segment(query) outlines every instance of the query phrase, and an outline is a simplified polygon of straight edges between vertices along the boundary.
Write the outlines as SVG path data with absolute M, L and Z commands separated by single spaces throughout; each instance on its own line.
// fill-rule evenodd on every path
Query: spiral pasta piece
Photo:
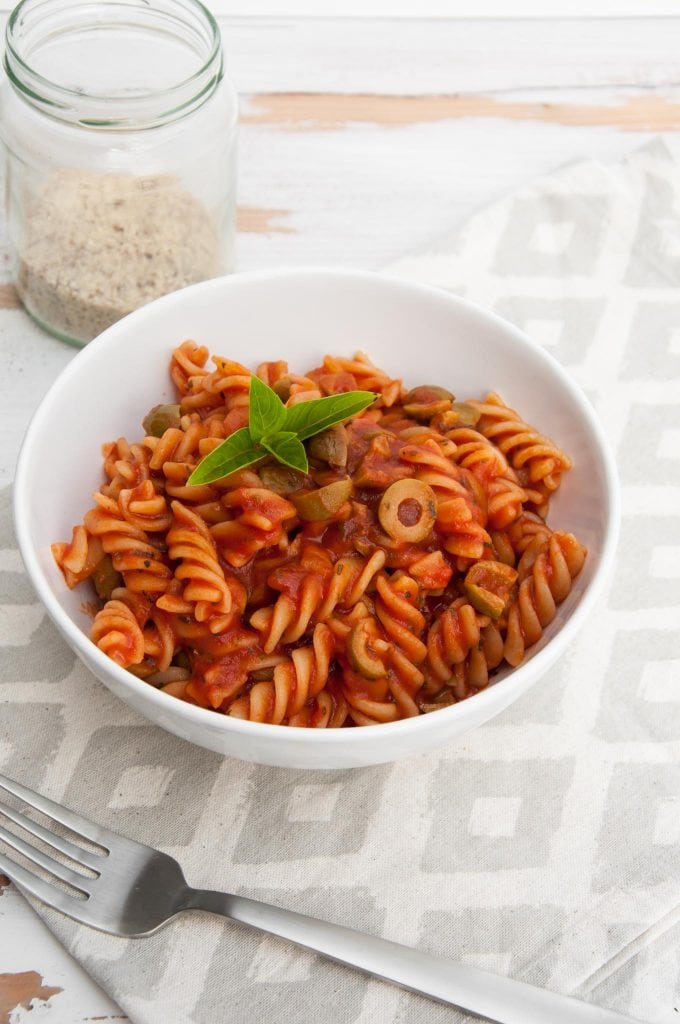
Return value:
M 298 558 L 275 569 L 267 578 L 268 586 L 281 594 L 273 605 L 258 610 L 250 618 L 251 625 L 259 631 L 265 653 L 270 653 L 281 643 L 292 643 L 300 639 L 308 629 L 322 602 L 326 582 L 332 576 L 334 568 L 330 557 L 320 545 L 309 543 L 303 547 Z
M 523 511 L 524 505 L 529 499 L 527 491 L 509 477 L 496 477 L 488 482 L 487 489 L 487 523 L 491 529 L 502 530 L 519 518 Z
M 454 574 L 454 569 L 441 550 L 436 550 L 423 554 L 419 552 L 406 562 L 404 567 L 408 574 L 414 578 L 422 594 L 438 595 L 446 588 Z
M 419 595 L 419 587 L 414 579 L 406 575 L 388 577 L 383 573 L 376 578 L 375 613 L 388 639 L 395 645 L 397 649 L 405 654 L 409 662 L 415 665 L 424 660 L 427 653 L 426 647 L 420 638 L 424 630 L 426 622 L 425 617 L 416 606 Z
M 490 544 L 490 537 L 483 523 L 484 516 L 463 497 L 454 497 L 441 502 L 438 507 L 436 524 L 444 539 L 443 545 L 446 551 L 460 558 L 475 560 L 483 556 L 486 544 Z
M 104 553 L 101 543 L 98 539 L 90 537 L 84 525 L 76 525 L 72 531 L 72 538 L 70 542 L 59 542 L 51 545 L 51 552 L 56 563 L 62 572 L 70 590 L 91 577 Z
M 324 596 L 317 613 L 317 618 L 321 621 L 329 621 L 339 604 L 350 609 L 359 602 L 372 584 L 376 575 L 385 566 L 386 556 L 383 550 L 377 549 L 370 556 L 350 555 L 339 558 L 334 567 L 333 575 L 327 583 Z
M 496 559 L 510 566 L 515 566 L 529 547 L 535 550 L 552 535 L 552 531 L 540 515 L 522 510 L 519 516 L 504 529 L 490 531 L 492 549 Z
M 417 716 L 420 712 L 410 687 L 402 682 L 397 673 L 393 671 L 381 678 L 369 681 L 346 666 L 343 671 L 343 695 L 347 704 L 348 714 L 355 725 L 364 726 L 396 721 L 401 718 Z
M 133 521 L 142 518 L 140 508 L 130 494 L 126 507 L 127 515 L 134 520 L 129 521 L 118 502 L 100 493 L 95 493 L 97 506 L 84 515 L 84 527 L 89 537 L 97 539 L 105 553 L 111 555 L 113 568 L 123 576 L 126 588 L 133 592 L 153 594 L 162 594 L 168 589 L 173 575 L 161 546 L 151 541 L 147 529 L 159 528 L 160 519 L 156 512 L 158 506 L 153 505 L 154 514 L 147 517 L 148 527 L 143 529 Z
M 334 613 L 338 607 L 353 608 L 359 602 L 385 563 L 385 554 L 380 550 L 367 559 L 357 556 L 341 558 L 334 565 L 327 553 L 318 544 L 306 546 L 299 558 L 276 569 L 268 578 L 269 585 L 282 594 L 273 605 L 258 610 L 251 616 L 250 623 L 260 634 L 264 651 L 269 654 L 278 644 L 296 642 L 309 628 L 311 621 L 329 622 L 336 633 L 346 635 L 350 626 L 340 623 Z
M 514 474 L 503 452 L 497 447 L 481 432 L 471 427 L 458 426 L 446 432 L 446 437 L 455 444 L 455 450 L 452 456 L 453 461 L 458 465 L 477 473 L 483 477 L 496 476 L 512 478 Z
M 218 393 L 227 408 L 232 408 L 234 404 L 241 405 L 247 405 L 247 400 L 252 374 L 246 367 L 236 361 L 217 356 L 213 358 L 216 367 L 215 371 L 203 379 L 203 385 L 206 390 L 214 393 Z
M 464 662 L 470 650 L 478 646 L 481 639 L 479 617 L 472 605 L 463 598 L 457 598 L 446 610 L 441 613 L 429 629 L 427 639 L 427 668 L 431 676 L 442 683 L 446 683 L 451 677 L 453 667 Z
M 318 727 L 328 727 L 335 709 L 331 706 L 330 695 L 320 696 L 328 680 L 330 663 L 335 643 L 333 635 L 326 625 L 319 623 L 314 628 L 311 645 L 294 649 L 290 657 L 274 668 L 272 681 L 255 682 L 249 691 L 231 704 L 228 714 L 236 717 L 279 725 L 285 721 L 290 725 Z
M 265 488 L 242 487 L 225 494 L 221 500 L 223 508 L 233 513 L 237 511 L 235 518 L 215 525 L 210 531 L 223 559 L 235 567 L 243 566 L 259 551 L 288 541 L 285 524 L 297 517 L 295 506 L 279 495 Z
M 146 436 L 144 440 L 144 446 L 150 450 L 149 466 L 152 471 L 163 471 L 165 463 L 193 463 L 198 458 L 200 441 L 207 436 L 207 423 L 195 418 L 186 423 L 184 427 L 168 427 L 160 437 Z M 208 422 L 213 423 L 218 417 L 214 417 Z M 223 439 L 225 433 L 221 431 Z
M 147 595 L 131 591 L 124 587 L 119 587 L 112 590 L 110 601 L 124 604 L 131 613 L 142 632 L 143 646 L 143 658 L 129 666 L 131 672 L 141 678 L 147 678 L 167 672 L 175 652 L 176 642 L 176 634 L 171 617 L 159 609 Z
M 122 489 L 118 497 L 118 506 L 120 513 L 127 523 L 148 533 L 159 533 L 165 531 L 170 525 L 172 518 L 164 495 L 157 493 L 151 480 L 148 479 L 131 489 Z
M 210 418 L 217 409 L 227 413 L 226 422 L 230 423 L 233 415 L 238 409 L 247 409 L 248 404 L 251 373 L 239 363 L 216 355 L 213 359 L 215 370 L 189 378 L 186 392 L 181 399 L 181 412 L 198 414 L 201 419 Z M 234 421 L 231 426 L 231 430 L 236 429 Z M 238 425 L 245 425 L 242 420 Z
M 343 693 L 348 705 L 350 717 L 356 725 L 366 725 L 417 715 L 419 711 L 415 697 L 425 678 L 418 665 L 426 656 L 426 647 L 416 634 L 423 633 L 426 619 L 417 607 L 419 589 L 415 580 L 403 574 L 391 578 L 382 572 L 376 578 L 371 602 L 375 617 L 364 603 L 357 604 L 347 621 L 349 637 L 348 644 L 354 667 L 345 666 L 343 670 Z
M 203 346 L 197 346 L 192 340 L 187 340 L 173 350 L 170 366 L 170 374 L 174 384 L 180 396 L 187 395 L 193 386 L 193 382 L 208 374 L 205 365 L 209 357 L 209 350 Z
M 451 554 L 463 558 L 476 559 L 482 556 L 486 544 L 491 542 L 485 527 L 487 517 L 485 510 L 481 507 L 458 466 L 442 453 L 438 443 L 432 439 L 420 445 L 405 446 L 400 453 L 400 460 L 415 468 L 416 479 L 430 486 L 438 500 L 436 525 L 441 534 L 445 535 L 444 548 Z
M 540 516 L 529 512 L 525 512 L 507 529 L 507 536 L 515 552 L 521 556 L 528 546 L 532 544 L 538 539 L 541 543 L 547 540 L 553 532 Z
M 122 489 L 132 489 L 150 477 L 149 456 L 143 445 L 137 444 L 130 445 L 124 438 L 120 438 L 116 441 L 103 446 L 104 464 L 104 470 L 108 481 L 102 485 L 101 492 L 110 497 L 117 498 Z
M 133 613 L 127 605 L 119 600 L 109 600 L 95 617 L 91 631 L 91 638 L 98 648 L 121 667 L 126 668 L 141 663 L 145 655 L 143 633 Z
M 517 665 L 523 660 L 526 649 L 540 639 L 546 626 L 554 619 L 557 607 L 568 595 L 571 589 L 572 581 L 581 570 L 585 560 L 585 550 L 573 535 L 555 532 L 549 539 L 531 550 L 531 565 L 523 567 L 525 574 L 519 585 L 517 597 L 508 610 L 504 654 L 505 660 L 511 665 Z
M 309 376 L 318 378 L 324 394 L 331 394 L 346 390 L 360 389 L 376 391 L 380 396 L 380 403 L 386 407 L 393 406 L 403 394 L 402 381 L 392 378 L 374 365 L 365 353 L 356 352 L 351 359 L 341 357 L 325 356 L 322 371 L 313 371 Z
M 451 678 L 446 684 L 446 689 L 452 692 L 456 700 L 462 700 L 483 689 L 489 684 L 492 673 L 503 661 L 504 649 L 502 633 L 493 622 L 480 628 L 480 642 L 478 646 L 471 648 L 464 661 L 453 665 Z
M 465 637 L 464 630 L 460 628 L 465 618 L 472 615 L 468 612 L 463 614 L 458 625 L 460 633 L 455 639 L 448 638 L 452 648 L 448 650 L 445 636 L 436 623 L 431 628 L 428 647 L 433 656 L 426 666 L 426 681 L 418 696 L 418 702 L 423 711 L 432 711 L 464 699 L 488 686 L 493 671 L 503 662 L 503 634 L 495 623 L 484 624 L 486 619 L 477 615 L 477 626 L 479 630 L 479 640 L 475 642 L 476 628 L 470 624 L 470 635 Z M 452 659 L 446 671 L 447 657 Z
M 187 483 L 189 476 L 200 460 L 221 444 L 230 433 L 244 425 L 243 418 L 240 414 L 234 421 L 231 413 L 225 418 L 223 411 L 216 411 L 202 421 L 196 414 L 182 416 L 179 427 L 168 427 L 160 437 L 146 436 L 143 444 L 150 452 L 149 467 L 152 472 L 162 474 L 164 491 L 169 497 L 195 504 L 218 500 L 222 489 L 219 484 L 191 486 Z M 226 513 L 220 517 L 226 519 Z
M 479 413 L 478 430 L 497 447 L 508 460 L 516 471 L 524 472 L 528 483 L 538 487 L 544 496 L 556 490 L 559 485 L 562 474 L 571 468 L 571 461 L 559 447 L 528 424 L 495 393 L 489 393 L 483 402 L 473 401 L 469 402 Z
M 440 502 L 452 497 L 460 497 L 466 501 L 469 497 L 469 492 L 462 480 L 460 471 L 451 458 L 445 455 L 440 444 L 433 438 L 426 438 L 421 443 L 405 445 L 400 452 L 400 461 L 413 468 L 415 478 L 431 487 Z
M 167 536 L 169 558 L 180 562 L 175 571 L 175 579 L 183 585 L 181 596 L 167 594 L 158 600 L 157 605 L 160 609 L 177 614 L 193 614 L 198 622 L 209 622 L 210 632 L 218 632 L 226 628 L 230 623 L 241 588 L 236 580 L 227 580 L 218 559 L 216 549 L 208 528 L 196 513 L 175 500 L 171 505 L 173 518 L 172 524 Z

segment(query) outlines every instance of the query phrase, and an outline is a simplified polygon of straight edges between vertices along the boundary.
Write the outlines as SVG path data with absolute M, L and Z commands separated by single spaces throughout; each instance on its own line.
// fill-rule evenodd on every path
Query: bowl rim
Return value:
M 445 718 L 479 718 L 484 706 L 497 701 L 496 690 L 520 689 L 527 675 L 540 676 L 561 654 L 580 629 L 600 595 L 611 572 L 618 541 L 621 510 L 620 486 L 614 457 L 600 421 L 584 393 L 554 356 L 513 324 L 492 311 L 444 289 L 376 271 L 302 265 L 293 267 L 240 272 L 195 284 L 156 299 L 107 328 L 76 355 L 58 375 L 34 412 L 20 447 L 13 489 L 14 524 L 19 548 L 30 580 L 50 617 L 84 663 L 94 662 L 104 677 L 111 674 L 123 688 L 138 689 L 162 714 L 174 707 L 178 715 L 194 725 L 261 740 L 285 743 L 352 745 L 401 737 L 432 725 L 429 714 L 352 729 L 314 729 L 253 722 L 224 715 L 182 701 L 147 684 L 109 659 L 69 617 L 51 588 L 37 558 L 28 530 L 28 479 L 30 462 L 46 419 L 64 384 L 96 358 L 101 350 L 132 329 L 142 329 L 146 320 L 155 316 L 158 309 L 169 309 L 182 303 L 187 296 L 266 281 L 310 277 L 326 280 L 339 279 L 410 293 L 436 303 L 457 308 L 501 330 L 521 346 L 528 347 L 558 379 L 575 404 L 596 442 L 596 452 L 603 471 L 607 506 L 605 532 L 599 565 L 576 606 L 557 632 L 531 660 L 512 669 L 507 676 L 474 695 L 474 709 L 467 699 L 437 712 L 437 720 L 445 728 Z

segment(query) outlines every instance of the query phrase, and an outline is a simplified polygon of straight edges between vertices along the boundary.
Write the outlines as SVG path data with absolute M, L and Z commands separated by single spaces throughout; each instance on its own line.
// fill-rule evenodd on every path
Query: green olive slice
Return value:
M 469 569 L 463 585 L 466 594 L 470 602 L 479 612 L 495 619 L 501 616 L 509 599 L 510 593 L 518 577 L 517 571 L 504 563 L 491 560 L 484 560 L 478 562 Z
M 352 627 L 347 639 L 347 655 L 353 669 L 367 679 L 377 679 L 385 676 L 387 670 L 385 664 L 370 648 L 371 641 L 374 639 L 375 625 L 372 619 L 367 618 L 361 620 Z
M 100 599 L 107 601 L 111 599 L 112 593 L 115 589 L 123 585 L 123 577 L 113 566 L 113 562 L 111 556 L 107 554 L 102 557 L 96 566 L 92 578 L 96 593 Z
M 191 663 L 188 654 L 183 650 L 181 649 L 176 652 L 172 660 L 172 665 L 186 670 L 191 671 Z
M 308 454 L 312 457 L 328 463 L 329 465 L 342 468 L 346 466 L 348 451 L 347 432 L 342 425 L 338 424 L 311 438 L 308 443 L 307 448 Z
M 279 495 L 287 495 L 304 487 L 307 477 L 302 473 L 294 469 L 281 465 L 264 465 L 258 470 L 258 474 L 265 488 Z
M 430 713 L 441 710 L 456 703 L 456 698 L 454 692 L 449 690 L 445 693 L 438 694 L 431 702 L 421 702 L 419 706 L 422 713 Z
M 485 589 L 474 584 L 470 584 L 466 583 L 464 587 L 467 596 L 470 602 L 477 611 L 492 618 L 496 619 L 500 617 L 505 607 L 505 600 L 501 597 Z
M 317 489 L 291 495 L 291 499 L 302 519 L 313 522 L 326 520 L 337 514 L 341 507 L 351 496 L 353 489 L 352 479 L 344 478 Z
M 418 419 L 428 420 L 435 415 L 450 409 L 455 396 L 447 389 L 433 385 L 422 385 L 410 391 L 404 399 L 404 410 L 408 415 Z
M 466 402 L 455 402 L 451 407 L 452 412 L 457 415 L 456 426 L 476 427 L 481 415 L 481 413 L 472 405 Z
M 142 425 L 146 435 L 156 437 L 162 437 L 165 431 L 173 427 L 177 429 L 180 425 L 180 406 L 177 404 L 170 404 L 166 405 L 158 405 L 152 408 L 143 420 Z
M 277 380 L 271 387 L 283 403 L 287 402 L 290 397 L 291 386 L 292 382 L 290 376 L 286 375 Z
M 249 674 L 249 678 L 254 682 L 263 681 L 270 681 L 273 679 L 274 671 L 274 665 L 254 670 Z
M 414 479 L 401 479 L 390 485 L 383 495 L 378 508 L 378 517 L 383 528 L 393 539 L 407 543 L 417 543 L 425 539 L 433 527 L 437 513 L 437 505 L 435 493 L 429 485 Z

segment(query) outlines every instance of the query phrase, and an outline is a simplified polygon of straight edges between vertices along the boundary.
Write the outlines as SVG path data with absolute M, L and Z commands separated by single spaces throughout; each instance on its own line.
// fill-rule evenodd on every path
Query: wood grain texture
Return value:
M 288 234 L 295 233 L 295 229 L 283 222 L 290 214 L 289 210 L 277 208 L 268 208 L 252 206 L 239 206 L 237 212 L 237 232 L 247 234 Z M 2 308 L 1 301 L 1 291 L 0 294 L 0 308 Z
M 370 18 L 335 17 L 331 19 L 282 16 L 261 18 L 237 17 L 225 0 L 210 5 L 218 13 L 228 72 L 241 95 L 272 92 L 315 92 L 404 94 L 505 93 L 517 90 L 628 88 L 665 88 L 680 81 L 680 7 L 675 0 L 677 17 L 579 18 L 480 19 Z M 0 25 L 3 29 L 12 0 L 0 0 Z
M 459 95 L 422 97 L 404 96 L 316 94 L 296 93 L 259 95 L 252 98 L 241 119 L 244 124 L 266 125 L 294 131 L 326 131 L 343 129 L 352 124 L 395 126 L 413 125 L 461 119 L 500 119 L 516 121 L 535 121 L 571 127 L 612 127 L 627 131 L 676 131 L 680 126 L 680 102 L 658 94 L 627 96 L 619 102 L 604 105 L 561 102 L 513 102 L 490 96 Z
M 0 1024 L 10 1024 L 10 1017 L 13 1012 L 21 1008 L 30 1010 L 33 1000 L 45 1002 L 62 991 L 60 987 L 51 987 L 45 984 L 44 979 L 35 971 L 25 971 L 14 974 L 0 974 Z
M 399 17 L 409 22 L 418 18 L 481 19 L 510 17 L 514 19 L 540 17 L 554 20 L 579 17 L 613 17 L 674 15 L 677 11 L 676 0 L 603 0 L 552 0 L 549 5 L 543 0 L 513 0 L 511 5 L 505 0 L 421 0 L 417 5 L 411 0 L 212 0 L 210 6 L 215 14 L 223 13 L 262 17 L 276 16 L 282 14 L 313 17 L 319 19 L 349 16 L 358 18 Z
M 474 19 L 354 19 L 346 16 L 333 19 L 278 17 L 259 19 L 226 16 L 220 20 L 229 73 L 241 94 L 260 92 L 315 92 L 409 94 L 491 93 L 518 90 L 624 87 L 636 88 L 663 87 L 680 80 L 680 17 L 609 19 L 579 18 L 517 20 L 507 16 L 494 21 Z
M 0 309 L 17 309 L 21 307 L 21 302 L 14 285 L 10 283 L 0 284 Z

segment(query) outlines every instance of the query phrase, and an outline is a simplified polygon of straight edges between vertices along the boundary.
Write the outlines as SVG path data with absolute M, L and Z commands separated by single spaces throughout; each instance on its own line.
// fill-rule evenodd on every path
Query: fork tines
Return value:
M 76 844 L 37 822 L 21 811 L 9 805 L 0 797 L 0 815 L 17 826 L 34 839 L 67 858 L 85 872 L 79 872 L 0 824 L 0 840 L 31 864 L 69 886 L 70 894 L 55 887 L 52 883 L 0 852 L 0 869 L 19 885 L 40 899 L 60 909 L 65 909 L 61 902 L 72 898 L 87 899 L 89 895 L 87 883 L 92 874 L 98 875 L 102 857 L 109 853 L 102 841 L 102 829 L 58 804 L 0 774 L 0 789 L 17 798 L 29 807 L 69 830 L 77 837 L 100 848 L 103 852 L 97 853 Z

